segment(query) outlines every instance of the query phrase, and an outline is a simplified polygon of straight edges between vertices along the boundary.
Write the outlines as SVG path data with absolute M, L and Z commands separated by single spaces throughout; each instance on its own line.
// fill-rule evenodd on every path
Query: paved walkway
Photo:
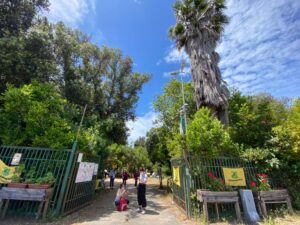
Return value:
M 18 218 L 3 220 L 5 221 L 0 221 L 0 224 L 11 225 L 41 225 L 39 224 L 48 225 L 116 225 L 118 224 L 135 225 L 189 225 L 193 223 L 186 220 L 185 215 L 173 204 L 169 195 L 164 191 L 159 190 L 157 185 L 147 185 L 147 199 L 148 205 L 145 216 L 136 212 L 137 202 L 136 193 L 136 189 L 130 180 L 127 188 L 129 192 L 128 198 L 130 202 L 128 211 L 120 212 L 116 211 L 114 207 L 114 200 L 117 189 L 111 190 L 106 190 L 97 195 L 96 196 L 92 204 L 70 215 L 56 221 L 43 223 L 32 220 L 26 220 Z M 120 185 L 120 180 L 117 180 L 116 187 Z

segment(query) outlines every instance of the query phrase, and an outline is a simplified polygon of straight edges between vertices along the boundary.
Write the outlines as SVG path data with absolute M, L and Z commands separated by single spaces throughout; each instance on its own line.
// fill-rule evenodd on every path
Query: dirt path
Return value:
M 186 220 L 185 215 L 172 203 L 171 198 L 167 195 L 165 191 L 160 191 L 156 185 L 147 185 L 147 199 L 148 205 L 145 216 L 136 212 L 137 203 L 136 196 L 136 189 L 130 179 L 128 186 L 129 193 L 128 197 L 130 202 L 129 209 L 124 212 L 119 212 L 115 210 L 113 201 L 115 197 L 116 189 L 112 190 L 106 190 L 97 195 L 96 196 L 92 204 L 70 215 L 53 222 L 45 222 L 43 223 L 32 220 L 28 220 L 23 218 L 12 218 L 0 221 L 0 224 L 11 225 L 61 225 L 114 225 L 118 224 L 139 225 L 170 225 L 168 224 L 177 225 L 190 225 L 193 223 Z M 116 187 L 120 184 L 120 180 L 116 180 Z

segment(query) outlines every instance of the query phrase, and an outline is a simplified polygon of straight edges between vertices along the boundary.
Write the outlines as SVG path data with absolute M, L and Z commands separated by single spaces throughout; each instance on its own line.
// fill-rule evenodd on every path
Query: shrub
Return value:
M 235 154 L 237 149 L 237 145 L 232 142 L 228 133 L 218 119 L 217 119 L 211 114 L 210 110 L 206 108 L 201 108 L 195 115 L 193 120 L 188 124 L 187 135 L 187 144 L 191 152 L 197 155 L 206 156 L 211 157 L 220 155 Z

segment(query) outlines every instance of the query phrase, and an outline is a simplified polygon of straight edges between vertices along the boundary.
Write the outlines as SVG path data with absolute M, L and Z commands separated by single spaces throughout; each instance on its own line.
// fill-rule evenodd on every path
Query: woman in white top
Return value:
M 138 203 L 139 207 L 137 211 L 143 213 L 141 214 L 145 214 L 145 209 L 147 205 L 146 196 L 146 185 L 148 178 L 147 174 L 144 168 L 142 168 L 140 169 L 139 184 L 137 188 Z
M 115 206 L 118 207 L 120 203 L 120 199 L 123 198 L 125 198 L 126 193 L 127 195 L 127 190 L 125 188 L 123 184 L 121 184 L 119 189 L 118 190 L 116 194 L 115 202 Z M 129 204 L 129 202 L 127 199 L 127 204 Z

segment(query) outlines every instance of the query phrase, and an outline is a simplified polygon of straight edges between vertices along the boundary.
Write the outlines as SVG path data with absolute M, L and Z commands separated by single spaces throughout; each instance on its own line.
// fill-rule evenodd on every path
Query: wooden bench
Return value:
M 36 201 L 40 202 L 38 209 L 37 216 L 36 214 L 36 219 L 38 219 L 42 213 L 42 218 L 45 220 L 49 202 L 52 194 L 52 189 L 40 189 L 18 188 L 13 188 L 3 187 L 0 191 L 0 211 L 2 211 L 1 215 L 1 219 L 5 217 L 6 213 L 10 200 L 32 201 Z M 3 211 L 2 208 L 3 204 L 4 206 Z
M 255 196 L 256 197 L 258 209 L 261 215 L 262 215 L 265 217 L 267 217 L 267 211 L 266 204 L 287 204 L 289 213 L 293 214 L 293 211 L 290 198 L 287 190 L 285 189 L 281 189 L 283 190 L 262 191 L 257 192 Z
M 239 198 L 238 193 L 237 191 L 227 192 L 220 192 L 201 190 L 197 190 L 197 200 L 203 203 L 203 211 L 207 222 L 209 222 L 209 217 L 207 204 L 210 203 L 216 204 L 215 205 L 216 212 L 218 221 L 219 219 L 219 211 L 218 204 L 231 203 L 235 204 L 235 209 L 237 218 L 237 222 L 241 220 L 241 215 L 239 203 Z

